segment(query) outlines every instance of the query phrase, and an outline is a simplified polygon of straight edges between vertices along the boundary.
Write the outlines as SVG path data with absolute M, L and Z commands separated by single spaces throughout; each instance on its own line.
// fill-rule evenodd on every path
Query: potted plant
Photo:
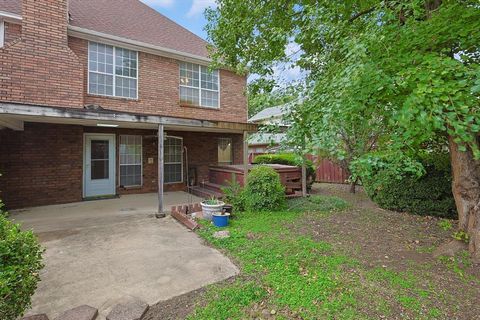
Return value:
M 212 220 L 212 216 L 215 214 L 221 214 L 223 209 L 223 207 L 225 204 L 224 202 L 219 200 L 214 197 L 210 198 L 201 202 L 202 210 L 204 219 L 211 220 Z

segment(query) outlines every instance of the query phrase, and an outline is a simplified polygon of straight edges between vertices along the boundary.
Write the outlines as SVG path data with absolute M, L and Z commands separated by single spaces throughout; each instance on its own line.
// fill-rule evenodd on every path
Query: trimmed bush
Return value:
M 254 163 L 259 164 L 279 164 L 295 166 L 302 167 L 302 159 L 296 155 L 292 153 L 282 153 L 280 154 L 269 154 L 259 155 L 254 158 Z M 311 160 L 306 160 L 307 181 L 307 185 L 309 189 L 310 189 L 316 178 L 316 170 L 314 165 Z
M 251 169 L 247 177 L 247 184 L 242 194 L 243 201 L 245 206 L 245 209 L 249 211 L 259 211 L 276 210 L 284 208 L 286 204 L 285 193 L 284 187 L 281 183 L 279 174 L 272 168 L 265 166 L 257 166 Z
M 13 223 L 6 218 L 6 213 L 2 209 L 3 205 L 0 201 L 0 319 L 15 319 L 23 315 L 26 309 L 30 307 L 31 303 L 31 297 L 34 293 L 39 279 L 39 272 L 43 267 L 41 260 L 41 256 L 43 251 L 38 243 L 36 238 L 31 231 L 24 232 L 20 230 L 19 226 Z
M 385 209 L 411 213 L 421 215 L 427 215 L 436 216 L 444 218 L 457 218 L 456 207 L 451 188 L 451 171 L 448 159 L 448 155 L 436 155 L 426 156 L 419 159 L 425 170 L 424 176 L 418 177 L 412 174 L 407 174 L 399 177 L 397 173 L 387 168 L 380 170 L 367 179 L 362 179 L 363 184 L 367 193 L 371 199 L 381 207 Z

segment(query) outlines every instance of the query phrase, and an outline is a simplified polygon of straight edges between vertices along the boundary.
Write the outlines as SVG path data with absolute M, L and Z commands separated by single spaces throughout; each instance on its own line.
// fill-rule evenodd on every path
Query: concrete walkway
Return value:
M 236 275 L 239 271 L 229 260 L 219 252 L 204 245 L 201 239 L 194 233 L 190 232 L 170 217 L 159 219 L 154 218 L 155 206 L 154 195 L 130 195 L 115 199 L 41 207 L 13 212 L 11 218 L 21 223 L 23 228 L 32 229 L 37 233 L 46 251 L 44 255 L 45 268 L 41 274 L 41 281 L 33 299 L 33 306 L 28 314 L 45 313 L 52 319 L 67 309 L 86 304 L 98 308 L 101 320 L 116 302 L 131 296 L 152 304 Z M 177 199 L 171 196 L 168 205 L 187 203 L 174 201 L 185 199 L 186 194 L 176 193 Z

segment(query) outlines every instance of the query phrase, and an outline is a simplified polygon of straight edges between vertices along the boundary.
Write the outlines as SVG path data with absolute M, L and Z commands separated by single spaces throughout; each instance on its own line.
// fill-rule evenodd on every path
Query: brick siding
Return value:
M 84 76 L 82 66 L 78 58 L 69 48 L 67 44 L 67 0 L 22 0 L 22 16 L 21 37 L 7 44 L 0 52 L 0 102 L 15 102 L 68 107 L 83 107 L 83 80 Z
M 247 103 L 245 94 L 246 78 L 226 70 L 220 70 L 220 109 L 181 106 L 179 96 L 179 65 L 177 60 L 141 52 L 139 52 L 139 95 L 138 100 L 87 95 L 88 63 L 88 41 L 81 39 L 67 36 L 67 0 L 23 0 L 22 19 L 21 25 L 7 23 L 7 43 L 0 51 L 0 102 L 13 102 L 64 107 L 82 108 L 86 105 L 95 104 L 107 109 L 142 114 L 160 115 L 195 119 L 247 123 Z
M 239 122 L 245 123 L 247 119 L 247 105 L 245 93 L 246 83 L 246 78 L 226 70 L 220 70 L 220 109 L 181 106 L 179 96 L 179 85 L 180 81 L 179 68 L 179 61 L 139 51 L 139 92 L 137 100 L 89 95 L 87 90 L 88 76 L 88 41 L 79 38 L 69 37 L 69 46 L 80 59 L 85 70 L 84 89 L 84 104 L 95 104 L 111 110 L 160 115 L 216 121 Z
M 24 131 L 0 130 L 0 174 L 0 198 L 11 208 L 19 208 L 51 204 L 68 203 L 82 200 L 83 162 L 83 133 L 115 133 L 117 140 L 116 152 L 117 158 L 116 164 L 117 180 L 116 185 L 119 185 L 118 151 L 119 145 L 119 135 L 124 134 L 142 135 L 143 155 L 143 184 L 142 188 L 126 189 L 117 187 L 117 194 L 124 194 L 156 192 L 157 188 L 157 173 L 158 163 L 156 130 L 148 130 L 86 127 L 74 125 L 63 125 L 32 123 L 26 122 Z M 241 164 L 243 160 L 242 154 L 242 134 L 232 134 L 173 131 L 167 131 L 168 135 L 183 137 L 184 146 L 187 147 L 189 167 L 195 167 L 197 172 L 197 184 L 208 180 L 208 167 L 218 162 L 217 144 L 220 137 L 231 137 L 233 142 L 234 164 Z M 172 191 L 185 190 L 185 183 L 165 184 L 165 191 Z M 148 158 L 154 158 L 153 164 L 148 164 Z M 186 167 L 184 171 L 186 176 Z
M 40 205 L 74 202 L 82 200 L 82 151 L 83 147 L 81 141 L 83 130 L 81 126 L 48 125 L 30 123 L 25 123 L 25 131 L 0 130 L 0 174 L 0 197 L 9 208 L 16 208 Z

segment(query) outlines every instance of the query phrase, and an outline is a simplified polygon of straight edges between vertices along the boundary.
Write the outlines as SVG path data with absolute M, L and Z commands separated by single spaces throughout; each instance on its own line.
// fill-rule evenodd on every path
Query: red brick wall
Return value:
M 82 153 L 83 147 L 81 141 L 83 130 L 82 126 L 49 125 L 29 123 L 25 123 L 25 131 L 0 130 L 0 181 L 0 198 L 11 208 L 80 201 L 82 197 Z
M 67 0 L 22 0 L 22 34 L 20 38 L 0 50 L 0 76 L 0 101 L 16 102 L 69 107 L 83 107 L 83 73 L 82 66 L 77 57 L 68 47 L 67 34 Z
M 88 40 L 70 37 L 69 42 L 70 47 L 80 59 L 85 69 L 84 88 L 85 97 L 84 98 L 85 104 L 96 104 L 108 109 L 137 113 L 142 113 L 217 121 L 242 122 L 247 122 L 247 105 L 245 93 L 246 78 L 225 70 L 220 71 L 220 109 L 181 106 L 179 99 L 179 65 L 177 60 L 140 52 L 139 53 L 139 89 L 138 100 L 87 95 L 88 63 Z
M 21 37 L 21 24 L 16 24 L 8 22 L 5 22 L 5 35 L 4 42 L 5 46 L 6 46 L 10 45 L 13 41 Z
M 54 106 L 81 108 L 85 105 L 96 104 L 108 109 L 128 112 L 171 116 L 216 121 L 247 122 L 247 103 L 245 94 L 246 78 L 226 70 L 220 70 L 220 109 L 180 106 L 179 95 L 179 66 L 177 60 L 139 52 L 139 100 L 93 96 L 87 94 L 88 64 L 88 41 L 67 36 L 67 0 L 23 0 L 22 15 L 22 25 L 6 23 L 6 45 L 0 52 L 0 102 L 4 101 Z
M 0 196 L 9 208 L 17 208 L 80 201 L 82 197 L 83 173 L 83 134 L 87 132 L 96 133 L 115 133 L 117 144 L 117 163 L 116 167 L 118 187 L 119 183 L 118 153 L 119 138 L 120 134 L 142 135 L 143 155 L 143 187 L 125 190 L 117 187 L 117 193 L 122 194 L 157 192 L 157 170 L 158 166 L 156 130 L 148 130 L 86 127 L 72 125 L 62 125 L 31 123 L 26 122 L 24 131 L 0 130 Z M 208 181 L 208 166 L 218 162 L 217 143 L 219 137 L 231 137 L 233 141 L 234 164 L 242 164 L 242 135 L 234 134 L 166 131 L 168 135 L 183 137 L 183 141 L 188 150 L 189 167 L 195 167 L 197 171 L 197 184 L 203 180 Z M 165 191 L 185 190 L 185 183 L 165 185 Z M 148 158 L 154 158 L 153 164 L 148 164 Z

